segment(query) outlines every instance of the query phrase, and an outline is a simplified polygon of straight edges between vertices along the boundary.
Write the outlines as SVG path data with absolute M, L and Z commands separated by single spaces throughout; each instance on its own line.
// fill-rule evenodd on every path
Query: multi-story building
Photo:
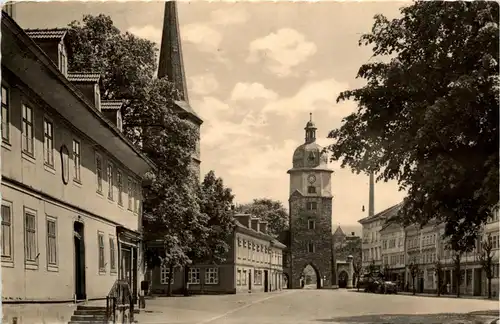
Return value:
M 388 218 L 384 223 L 380 231 L 380 237 L 382 244 L 381 254 L 382 256 L 382 263 L 384 271 L 388 271 L 388 275 L 391 280 L 397 281 L 404 285 L 405 263 L 405 248 L 404 244 L 405 238 L 405 232 L 403 227 L 397 222 L 395 218 Z
M 188 288 L 191 293 L 217 293 L 266 292 L 280 290 L 286 287 L 283 275 L 283 251 L 286 246 L 267 234 L 267 223 L 249 214 L 235 214 L 236 226 L 230 240 L 230 249 L 223 263 L 218 265 L 210 264 L 195 264 L 189 267 Z M 152 292 L 156 294 L 166 294 L 168 289 L 169 267 L 160 267 L 153 269 L 152 277 Z M 172 277 L 171 286 L 172 292 L 179 292 L 184 288 L 183 273 L 182 269 L 175 269 Z
M 435 264 L 437 260 L 441 258 L 439 253 L 442 242 L 441 238 L 443 231 L 443 224 L 437 224 L 432 221 L 421 229 L 419 225 L 412 225 L 405 228 L 406 238 L 406 277 L 409 288 L 413 289 L 413 282 L 409 266 L 412 263 L 418 266 L 418 272 L 415 278 L 416 291 L 423 292 L 434 292 L 437 288 L 437 277 L 435 271 Z
M 358 221 L 362 226 L 362 255 L 363 259 L 362 264 L 364 269 L 371 264 L 374 264 L 381 269 L 382 263 L 382 252 L 381 254 L 382 244 L 380 236 L 380 231 L 386 219 L 395 216 L 400 208 L 400 204 L 391 207 L 379 213 L 372 216 L 369 216 Z
M 117 279 L 127 279 L 136 295 L 142 278 L 141 263 L 141 188 L 142 176 L 154 168 L 153 163 L 128 141 L 121 131 L 120 116 L 120 104 L 101 102 L 98 90 L 99 76 L 92 74 L 68 74 L 66 33 L 65 29 L 23 30 L 6 13 L 2 12 L 1 28 L 2 80 L 1 88 L 2 110 L 1 188 L 2 198 L 2 302 L 67 301 L 105 298 Z M 113 120 L 108 120 L 103 113 L 114 108 Z

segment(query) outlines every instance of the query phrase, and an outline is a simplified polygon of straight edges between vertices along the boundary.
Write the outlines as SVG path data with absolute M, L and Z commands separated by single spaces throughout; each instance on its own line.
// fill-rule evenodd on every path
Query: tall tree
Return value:
M 268 233 L 273 236 L 277 237 L 284 231 L 288 229 L 288 213 L 281 202 L 277 201 L 267 198 L 259 198 L 261 199 L 256 199 L 252 202 L 247 204 L 239 205 L 237 208 L 238 211 L 252 214 L 260 218 L 260 219 L 268 222 Z
M 200 210 L 207 216 L 208 236 L 207 240 L 203 242 L 203 246 L 198 248 L 204 251 L 203 256 L 204 261 L 208 261 L 216 263 L 220 263 L 225 262 L 230 248 L 229 241 L 232 236 L 235 225 L 233 213 L 233 202 L 234 196 L 231 189 L 224 186 L 222 178 L 216 176 L 214 171 L 210 171 L 205 176 L 200 188 Z
M 341 127 L 330 132 L 329 137 L 337 141 L 329 147 L 333 160 L 342 160 L 342 166 L 348 166 L 358 173 L 372 170 L 379 174 L 378 179 L 397 180 L 401 188 L 409 191 L 400 213 L 408 224 L 416 223 L 425 224 L 437 215 L 437 220 L 446 224 L 445 233 L 451 240 L 462 241 L 472 246 L 480 227 L 492 213 L 491 207 L 499 201 L 499 133 L 498 129 L 499 113 L 499 59 L 498 3 L 484 1 L 468 2 L 418 1 L 401 9 L 401 18 L 389 20 L 382 15 L 376 15 L 371 33 L 362 36 L 359 44 L 372 46 L 374 58 L 383 58 L 386 62 L 369 62 L 361 66 L 357 76 L 367 81 L 363 88 L 341 92 L 337 101 L 353 99 L 358 105 L 358 110 L 345 118 Z
M 494 265 L 498 263 L 493 252 L 493 243 L 492 239 L 491 234 L 488 234 L 486 238 L 480 242 L 479 246 L 479 250 L 477 254 L 478 259 L 484 272 L 488 282 L 488 298 L 491 299 L 492 297 L 492 280 L 494 273 L 494 268 L 493 270 Z

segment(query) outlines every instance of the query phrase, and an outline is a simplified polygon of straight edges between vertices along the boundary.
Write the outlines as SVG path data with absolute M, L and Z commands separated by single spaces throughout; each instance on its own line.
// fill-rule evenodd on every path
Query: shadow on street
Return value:
M 349 316 L 336 317 L 328 319 L 317 319 L 316 322 L 333 323 L 341 323 L 386 324 L 480 324 L 489 323 L 498 316 L 498 311 L 483 311 L 466 314 L 451 314 L 447 313 L 437 314 L 375 314 L 371 315 Z

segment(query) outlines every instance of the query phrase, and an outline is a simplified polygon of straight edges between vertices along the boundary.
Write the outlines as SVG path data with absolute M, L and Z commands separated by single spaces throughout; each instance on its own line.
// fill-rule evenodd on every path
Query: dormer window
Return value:
M 120 112 L 117 112 L 117 128 L 121 131 L 123 131 L 123 124 L 122 117 Z
M 59 59 L 59 68 L 62 73 L 66 76 L 67 74 L 67 59 L 66 50 L 64 45 L 61 41 L 61 43 L 59 43 L 58 49 L 59 55 L 58 53 Z
M 100 91 L 99 86 L 100 85 L 96 84 L 94 86 L 94 93 L 95 97 L 94 100 L 95 108 L 101 111 Z

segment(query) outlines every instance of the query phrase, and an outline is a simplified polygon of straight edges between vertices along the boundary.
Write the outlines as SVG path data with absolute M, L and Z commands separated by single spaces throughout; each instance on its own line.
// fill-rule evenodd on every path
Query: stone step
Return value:
M 99 310 L 89 309 L 77 309 L 76 311 L 75 309 L 74 315 L 104 315 L 106 314 L 106 310 L 98 309 Z
M 103 320 L 97 321 L 71 321 L 67 323 L 70 324 L 86 324 L 90 323 L 99 324 L 106 324 L 107 322 Z
M 96 306 L 82 305 L 78 305 L 77 308 L 77 310 L 106 310 L 106 306 Z
M 105 321 L 106 317 L 105 315 L 74 315 L 71 317 L 71 321 L 77 321 L 94 322 L 101 321 L 99 322 Z

